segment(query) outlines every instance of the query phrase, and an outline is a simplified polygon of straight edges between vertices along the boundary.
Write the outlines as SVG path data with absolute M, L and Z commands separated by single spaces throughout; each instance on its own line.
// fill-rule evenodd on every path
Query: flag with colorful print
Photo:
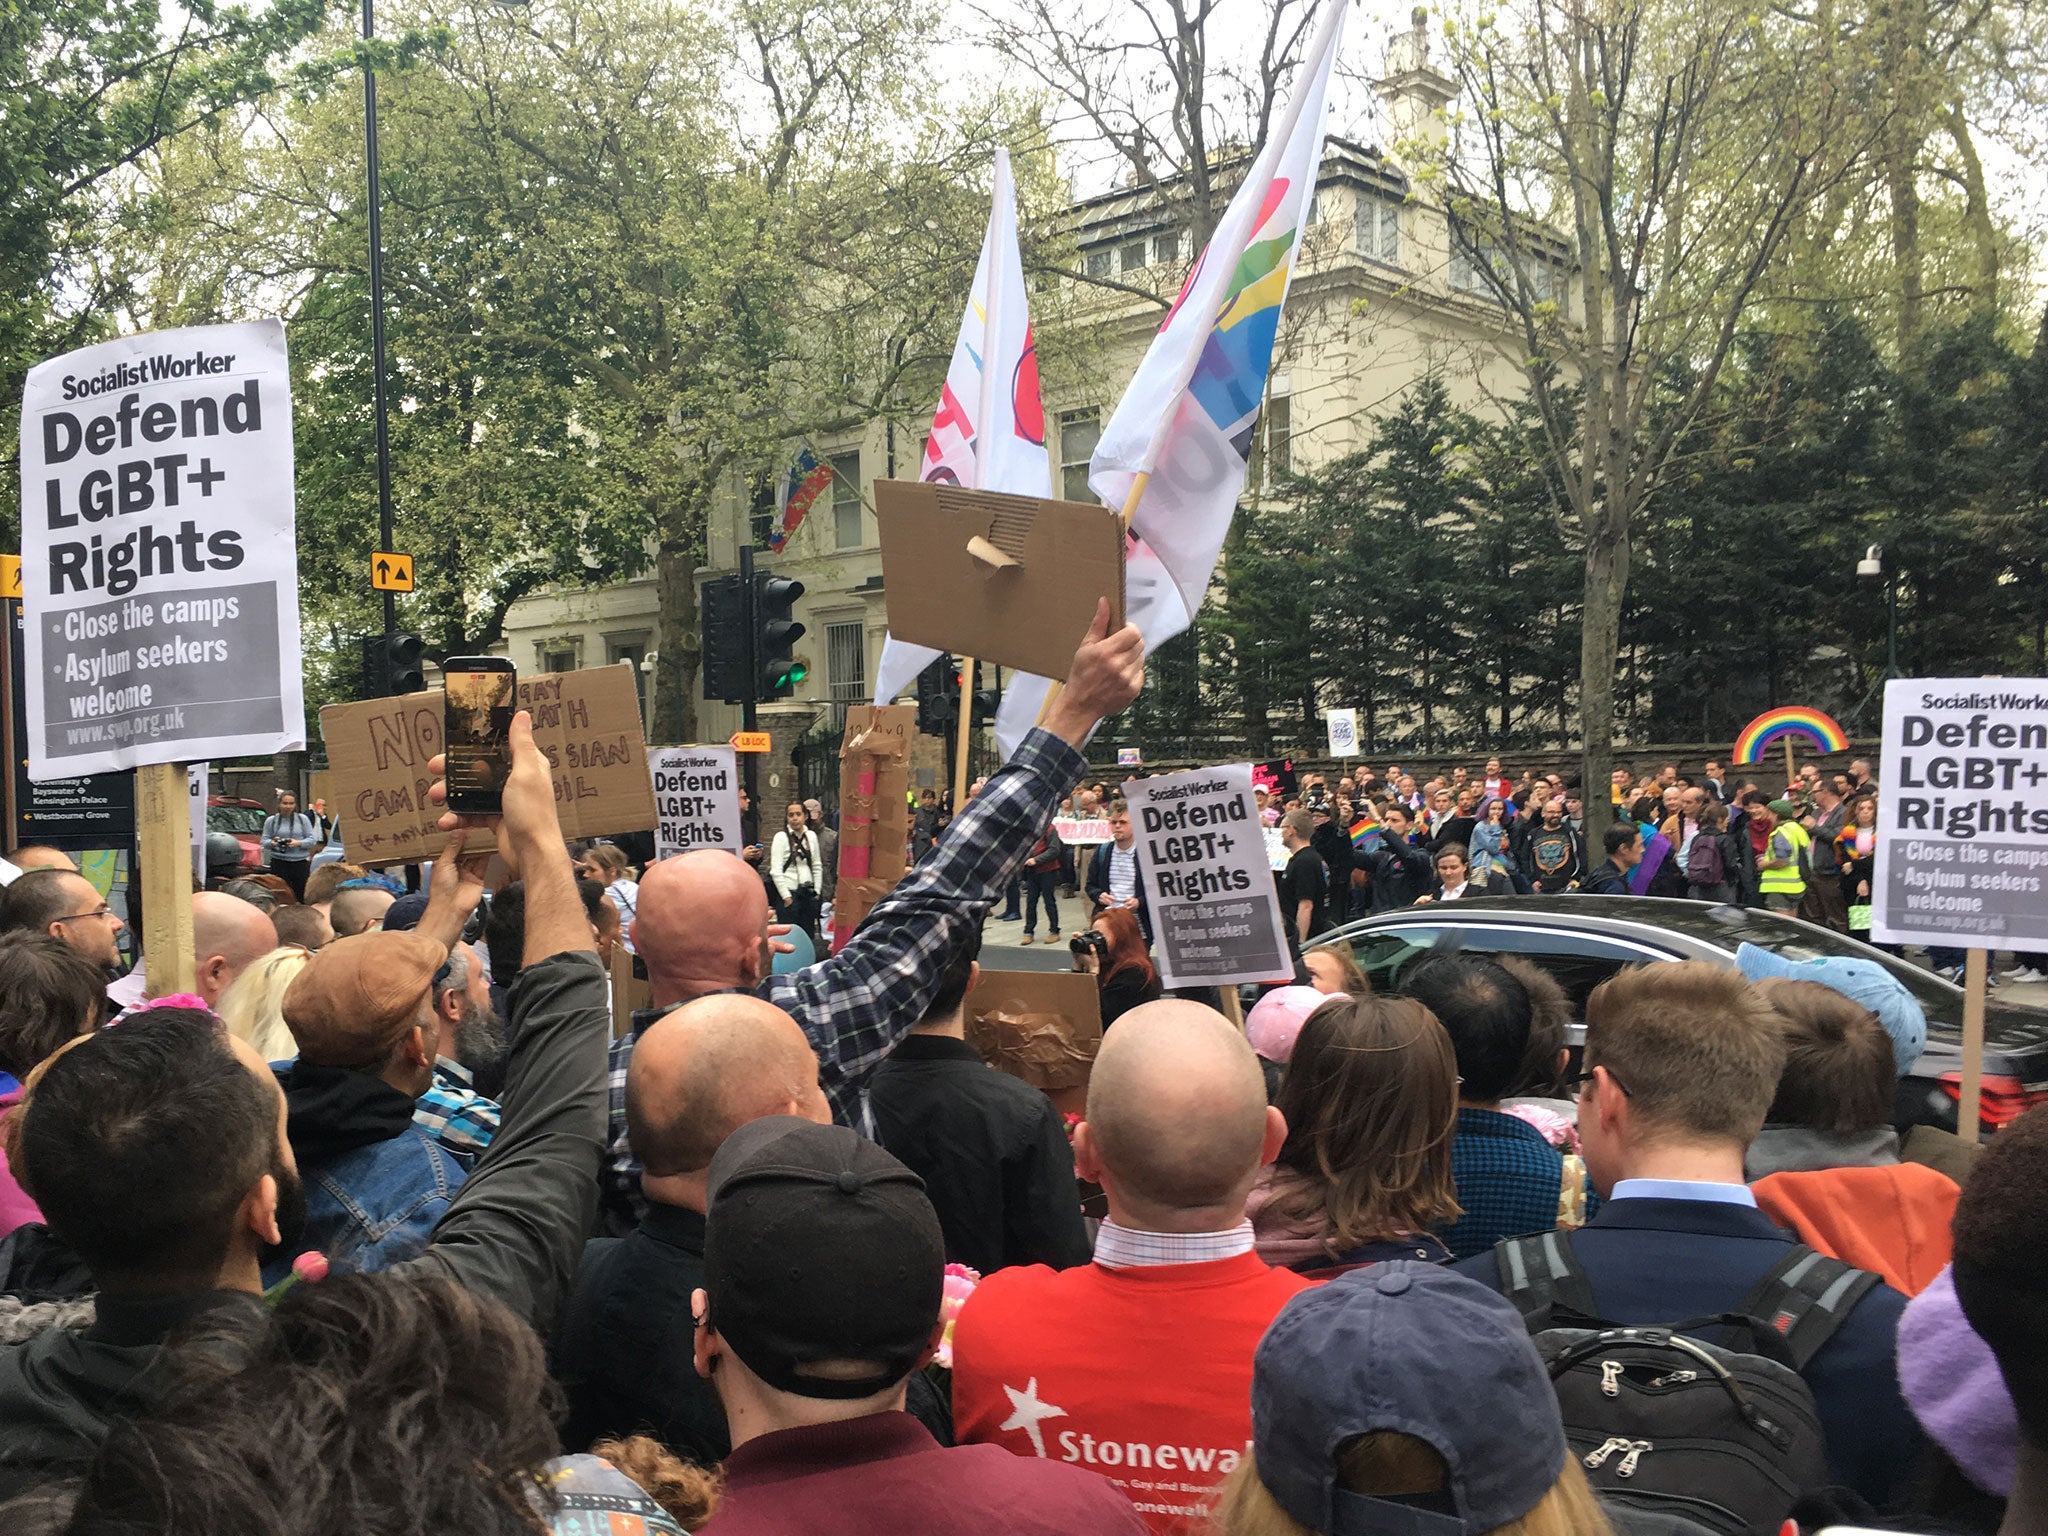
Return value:
M 1326 0 L 1326 9 L 1303 60 L 1299 81 L 1283 118 L 1228 207 L 1116 409 L 1091 460 L 1089 487 L 1112 508 L 1123 509 L 1139 473 L 1152 476 L 1127 537 L 1125 611 L 1151 653 L 1190 627 L 1204 597 L 1247 471 L 1250 444 L 1270 369 L 1279 318 L 1322 155 L 1325 96 L 1340 42 L 1346 0 Z M 1049 684 L 1021 675 L 1006 689 L 996 724 L 997 746 L 1007 758 L 1040 715 Z
M 1363 848 L 1379 834 L 1382 826 L 1375 815 L 1368 813 L 1355 822 L 1349 829 L 1349 836 L 1354 847 Z
M 1051 496 L 1051 479 L 1035 352 L 1020 254 L 1014 184 L 1007 150 L 995 151 L 992 209 L 967 306 L 922 459 L 921 480 L 1040 497 Z M 891 703 L 940 652 L 887 639 L 876 675 L 875 703 Z
M 1244 483 L 1283 308 L 1322 159 L 1327 88 L 1341 40 L 1347 0 L 1327 0 L 1285 113 L 1236 192 L 1107 426 L 1091 461 L 1089 487 L 1113 509 L 1125 506 L 1140 475 L 1150 476 L 1131 523 L 1170 575 L 1188 617 L 1199 611 Z
M 776 525 L 769 538 L 770 550 L 781 552 L 819 496 L 830 486 L 835 473 L 829 461 L 822 461 L 807 447 L 801 451 L 778 485 Z

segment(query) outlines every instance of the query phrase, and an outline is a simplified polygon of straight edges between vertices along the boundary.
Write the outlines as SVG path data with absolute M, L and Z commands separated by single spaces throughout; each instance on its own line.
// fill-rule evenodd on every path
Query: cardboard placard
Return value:
M 1079 972 L 993 971 L 984 969 L 966 1001 L 967 1036 L 989 1064 L 1047 1093 L 1084 1088 L 1102 1040 L 1099 983 L 1095 976 Z
M 850 707 L 842 740 L 838 880 L 834 895 L 833 950 L 839 951 L 871 908 L 903 877 L 910 826 L 908 799 L 911 745 L 916 733 L 916 706 L 907 705 Z
M 1064 681 L 1076 649 L 1093 620 L 1099 598 L 1110 598 L 1112 631 L 1125 622 L 1124 533 L 1108 507 L 918 482 L 881 480 L 874 483 L 892 638 Z M 968 551 L 971 539 L 995 562 Z
M 433 691 L 323 707 L 320 725 L 329 756 L 330 814 L 340 822 L 351 861 L 373 869 L 435 858 L 446 839 L 435 827 L 441 812 L 428 801 L 428 760 L 443 749 L 443 692 Z M 554 770 L 555 798 L 565 840 L 655 829 L 657 823 L 651 772 L 642 730 L 636 676 L 623 667 L 612 666 L 520 678 L 517 707 L 532 713 L 535 740 Z M 496 847 L 487 836 L 471 839 L 472 853 Z

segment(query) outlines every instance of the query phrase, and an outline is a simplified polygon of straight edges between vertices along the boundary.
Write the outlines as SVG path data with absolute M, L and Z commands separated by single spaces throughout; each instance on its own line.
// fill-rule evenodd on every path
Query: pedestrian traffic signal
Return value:
M 387 697 L 414 693 L 424 690 L 423 643 L 418 634 L 390 633 L 362 637 L 362 693 L 365 698 Z
M 746 596 L 738 575 L 722 576 L 706 582 L 700 597 L 701 642 L 700 669 L 705 699 L 741 703 L 746 689 L 746 658 L 749 617 Z
M 806 626 L 793 618 L 794 603 L 805 591 L 804 584 L 792 578 L 756 572 L 754 616 L 761 700 L 788 697 L 807 675 L 808 667 L 794 655 L 794 643 L 806 633 Z
M 917 675 L 917 727 L 921 734 L 943 736 L 956 714 L 959 681 L 955 664 L 951 656 L 940 656 Z
M 975 689 L 973 696 L 971 724 L 977 728 L 994 723 L 1001 699 L 1001 689 L 989 687 Z

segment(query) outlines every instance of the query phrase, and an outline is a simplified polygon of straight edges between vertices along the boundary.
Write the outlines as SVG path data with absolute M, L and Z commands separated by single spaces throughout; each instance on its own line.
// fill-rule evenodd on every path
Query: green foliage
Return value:
M 118 216 L 122 201 L 113 185 L 156 146 L 194 124 L 216 118 L 274 88 L 276 62 L 321 26 L 328 0 L 272 0 L 269 4 L 229 5 L 213 0 L 185 0 L 168 19 L 156 0 L 12 0 L 0 15 L 0 261 L 0 473 L 0 517 L 11 534 L 18 516 L 18 412 L 24 373 L 40 359 L 86 343 L 104 332 L 125 290 L 97 261 L 106 219 Z

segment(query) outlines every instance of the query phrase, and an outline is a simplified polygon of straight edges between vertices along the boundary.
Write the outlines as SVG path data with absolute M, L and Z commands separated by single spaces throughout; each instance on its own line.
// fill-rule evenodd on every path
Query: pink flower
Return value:
M 954 1263 L 946 1266 L 943 1276 L 941 1311 L 940 1317 L 945 1329 L 934 1359 L 937 1364 L 949 1370 L 953 1364 L 953 1345 L 954 1325 L 966 1301 L 983 1278 L 979 1272 L 965 1265 Z
M 1551 1145 L 1564 1151 L 1577 1153 L 1578 1145 L 1576 1127 L 1567 1119 L 1549 1110 L 1536 1105 L 1526 1103 L 1503 1105 L 1504 1112 L 1522 1120 L 1537 1130 Z
M 324 1280 L 329 1274 L 329 1262 L 325 1255 L 317 1251 L 308 1251 L 298 1256 L 293 1262 L 292 1272 L 299 1280 L 310 1283 Z
M 136 1005 L 132 1011 L 137 1013 L 163 1008 L 175 1008 L 211 1012 L 211 1006 L 202 998 L 194 994 L 180 993 L 146 1000 Z

